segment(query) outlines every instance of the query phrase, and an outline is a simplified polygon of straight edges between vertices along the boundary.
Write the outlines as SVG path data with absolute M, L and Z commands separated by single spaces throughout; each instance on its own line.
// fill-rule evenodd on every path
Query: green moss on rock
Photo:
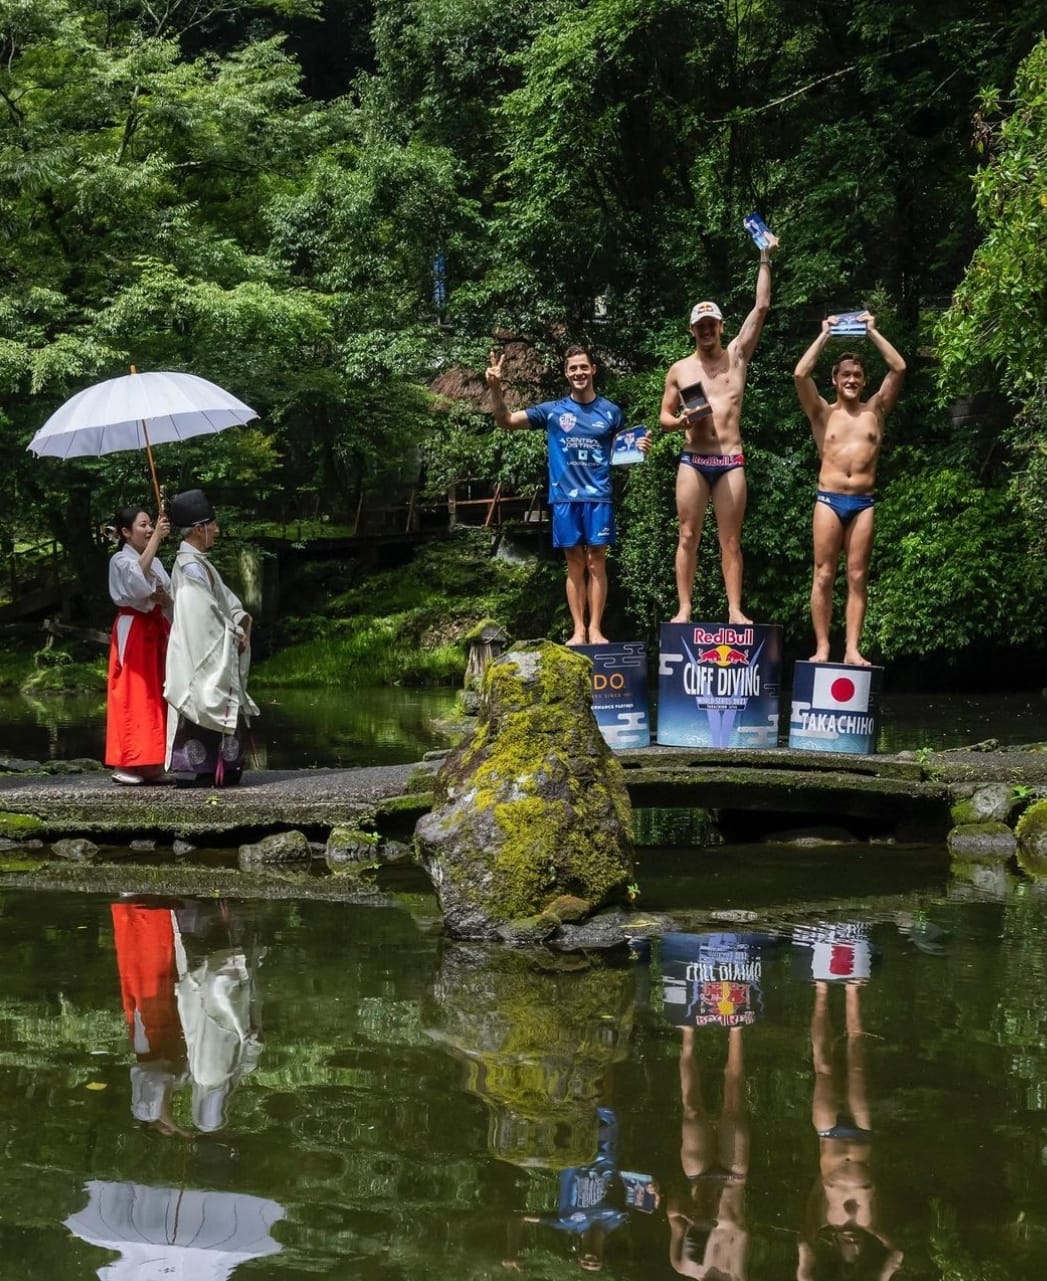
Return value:
M 1029 874 L 1038 877 L 1047 876 L 1047 800 L 1040 800 L 1035 802 L 1026 809 L 1019 820 L 1016 829 L 1019 865 Z
M 434 784 L 434 809 L 416 828 L 422 861 L 432 875 L 453 932 L 489 936 L 497 924 L 531 916 L 566 894 L 599 906 L 624 893 L 631 878 L 632 815 L 623 772 L 603 740 L 591 712 L 590 663 L 586 657 L 547 642 L 525 642 L 491 664 L 484 677 L 480 718 L 474 734 L 446 759 Z
M 25 840 L 37 836 L 43 831 L 44 827 L 42 820 L 35 816 L 16 812 L 0 811 L 0 837 L 12 840 Z

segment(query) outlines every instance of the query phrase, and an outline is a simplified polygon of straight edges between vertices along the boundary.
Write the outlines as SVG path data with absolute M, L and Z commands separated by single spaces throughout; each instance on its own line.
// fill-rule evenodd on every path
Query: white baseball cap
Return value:
M 693 308 L 690 315 L 690 325 L 694 325 L 700 319 L 709 317 L 721 321 L 723 320 L 723 315 L 718 305 L 710 301 L 704 301 L 696 304 Z

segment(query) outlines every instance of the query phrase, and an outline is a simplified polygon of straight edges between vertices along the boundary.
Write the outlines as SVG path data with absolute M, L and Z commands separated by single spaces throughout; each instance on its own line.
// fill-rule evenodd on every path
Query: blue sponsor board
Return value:
M 659 744 L 692 747 L 733 748 L 777 748 L 782 660 L 782 628 L 774 625 L 691 622 L 662 624 L 660 638 L 657 739 Z
M 796 662 L 794 672 L 789 728 L 789 748 L 847 753 L 871 754 L 876 751 L 877 713 L 884 668 L 831 663 Z
M 773 936 L 754 932 L 725 932 L 700 934 L 666 933 L 659 941 L 659 957 L 662 980 L 662 1010 L 664 1018 L 673 1025 L 689 1027 L 718 1026 L 729 1027 L 750 1025 L 758 1019 L 763 1007 L 762 985 L 764 952 L 777 941 Z
M 623 642 L 600 645 L 576 646 L 576 650 L 592 659 L 592 709 L 603 738 L 612 749 L 622 750 L 649 746 L 650 742 L 650 726 L 648 702 L 646 646 L 640 642 Z

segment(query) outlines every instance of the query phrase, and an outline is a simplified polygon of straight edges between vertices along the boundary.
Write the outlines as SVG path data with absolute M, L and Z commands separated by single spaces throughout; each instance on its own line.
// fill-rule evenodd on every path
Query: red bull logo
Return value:
M 727 644 L 723 643 L 698 652 L 695 656 L 696 663 L 709 663 L 724 667 L 749 663 L 749 657 L 746 652 Z
M 723 647 L 736 648 L 742 646 L 750 646 L 754 644 L 754 628 L 750 626 L 739 628 L 725 625 L 717 628 L 714 632 L 702 627 L 694 627 L 693 642 L 696 645 L 719 648 Z

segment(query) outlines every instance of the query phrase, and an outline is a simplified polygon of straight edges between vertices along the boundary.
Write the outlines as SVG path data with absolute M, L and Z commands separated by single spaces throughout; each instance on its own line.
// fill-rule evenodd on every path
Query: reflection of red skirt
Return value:
M 107 722 L 105 762 L 108 766 L 130 768 L 163 765 L 166 753 L 166 705 L 163 695 L 167 642 L 170 626 L 159 607 L 146 614 L 130 609 L 121 609 L 114 624 L 111 640 L 108 675 Z M 124 618 L 129 619 L 129 628 L 121 661 L 118 633 Z
M 111 906 L 115 947 L 124 1009 L 132 1042 L 140 1059 L 179 1059 L 185 1052 L 175 996 L 176 970 L 172 910 L 118 902 Z

